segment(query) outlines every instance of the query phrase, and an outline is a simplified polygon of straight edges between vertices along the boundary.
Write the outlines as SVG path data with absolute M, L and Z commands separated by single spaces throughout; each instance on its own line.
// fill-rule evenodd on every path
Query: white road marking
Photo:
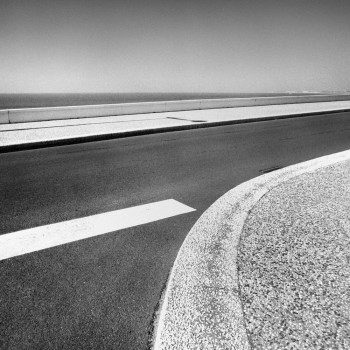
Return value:
M 152 203 L 95 215 L 63 222 L 14 232 L 6 234 L 0 236 L 0 260 L 2 260 L 68 243 L 123 229 L 140 225 L 194 211 L 194 209 L 179 202 L 173 199 L 161 201 Z

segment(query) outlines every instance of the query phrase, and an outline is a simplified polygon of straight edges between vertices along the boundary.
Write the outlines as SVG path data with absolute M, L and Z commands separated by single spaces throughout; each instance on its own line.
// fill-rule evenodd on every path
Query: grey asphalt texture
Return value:
M 0 349 L 147 349 L 153 317 L 163 288 L 177 253 L 186 235 L 202 213 L 221 195 L 241 183 L 260 175 L 263 170 L 277 165 L 282 167 L 350 148 L 350 113 L 328 115 L 236 125 L 137 137 L 9 153 L 0 155 L 0 190 L 1 196 L 0 217 L 0 234 L 172 198 L 198 210 L 195 212 L 22 256 L 0 262 Z
M 304 174 L 286 182 L 267 193 L 251 211 L 243 229 L 237 258 L 240 293 L 247 332 L 252 349 L 340 349 L 350 349 L 350 162 L 346 161 L 312 173 Z

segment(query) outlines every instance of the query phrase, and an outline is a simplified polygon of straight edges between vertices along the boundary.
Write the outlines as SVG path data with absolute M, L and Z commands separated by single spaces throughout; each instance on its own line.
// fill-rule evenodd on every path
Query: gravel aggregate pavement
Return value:
M 350 222 L 349 218 L 350 200 L 350 150 L 304 162 L 259 176 L 240 185 L 227 192 L 205 211 L 190 231 L 182 245 L 170 274 L 155 323 L 154 349 L 252 349 L 350 349 Z
M 241 236 L 237 259 L 240 295 L 248 338 L 252 349 L 350 349 L 350 161 L 345 161 L 313 172 L 300 175 L 271 190 L 259 200 L 250 213 L 245 223 Z

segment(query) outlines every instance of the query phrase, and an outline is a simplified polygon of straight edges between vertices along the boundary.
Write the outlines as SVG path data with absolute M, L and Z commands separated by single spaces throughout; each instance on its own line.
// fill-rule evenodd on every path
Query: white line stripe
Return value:
M 96 215 L 29 229 L 6 234 L 0 236 L 0 260 L 2 260 L 40 250 L 111 232 L 147 223 L 194 211 L 194 209 L 175 200 L 170 199 L 162 201 Z

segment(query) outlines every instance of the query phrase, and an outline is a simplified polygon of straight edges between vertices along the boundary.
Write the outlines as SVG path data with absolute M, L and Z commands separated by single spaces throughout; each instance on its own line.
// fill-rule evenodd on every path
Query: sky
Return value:
M 314 91 L 339 91 L 350 90 L 350 0 L 206 0 L 97 0 L 0 0 L 0 93 L 44 92 L 259 92 Z

